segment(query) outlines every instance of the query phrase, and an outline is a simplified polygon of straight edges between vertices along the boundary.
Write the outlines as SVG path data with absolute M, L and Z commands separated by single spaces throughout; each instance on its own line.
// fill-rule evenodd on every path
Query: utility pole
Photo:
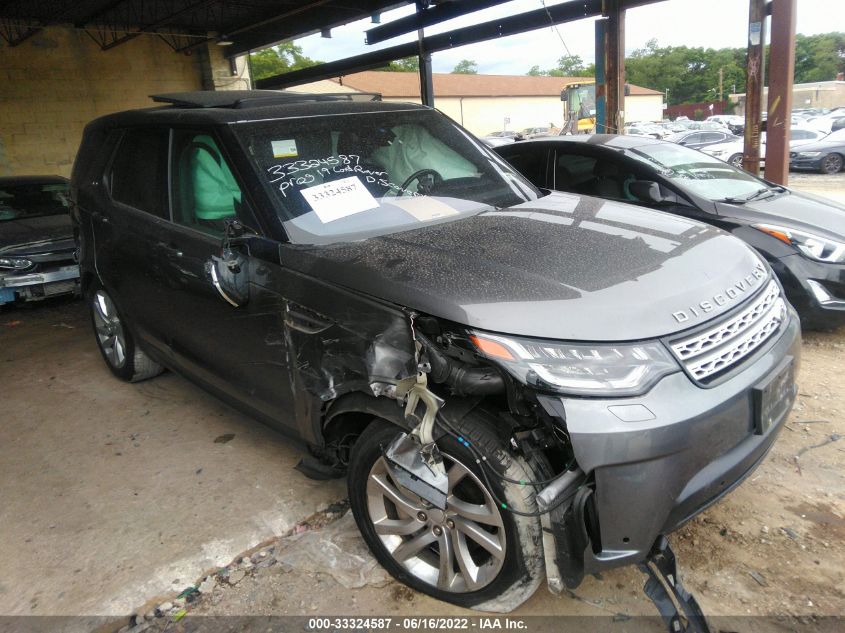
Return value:
M 760 152 L 760 131 L 762 112 L 762 97 L 765 80 L 765 25 L 767 0 L 750 0 L 748 40 L 746 71 L 746 100 L 743 167 L 755 175 L 759 174 Z
M 719 96 L 719 101 L 722 102 L 723 100 L 723 84 L 724 78 L 723 67 L 720 67 L 719 72 L 719 88 L 718 92 Z

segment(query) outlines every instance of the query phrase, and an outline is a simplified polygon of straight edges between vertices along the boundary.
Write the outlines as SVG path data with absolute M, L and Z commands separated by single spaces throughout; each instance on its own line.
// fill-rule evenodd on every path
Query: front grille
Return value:
M 672 350 L 688 371 L 697 381 L 705 382 L 738 365 L 741 361 L 764 343 L 786 320 L 787 312 L 786 303 L 780 295 L 780 288 L 773 279 L 761 295 L 746 308 L 703 332 L 671 343 Z

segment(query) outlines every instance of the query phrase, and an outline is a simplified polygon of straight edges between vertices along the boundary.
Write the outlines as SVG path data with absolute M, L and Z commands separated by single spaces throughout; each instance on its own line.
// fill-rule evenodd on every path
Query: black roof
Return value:
M 44 184 L 69 184 L 68 179 L 57 175 L 25 175 L 19 176 L 0 177 L 0 187 L 9 186 L 31 185 Z
M 199 91 L 153 96 L 154 101 L 166 102 L 171 105 L 113 113 L 95 120 L 92 124 L 97 127 L 128 126 L 150 124 L 182 124 L 191 125 L 226 124 L 238 122 L 339 114 L 416 110 L 428 110 L 425 106 L 412 103 L 389 103 L 378 101 L 355 101 L 346 99 L 346 95 L 319 95 L 273 91 L 224 91 Z
M 659 144 L 668 142 L 648 137 L 633 136 L 613 134 L 579 134 L 575 135 L 567 135 L 547 137 L 543 137 L 522 141 L 518 141 L 515 145 L 530 143 L 542 143 L 546 142 L 559 143 L 584 144 L 594 145 L 607 147 L 616 150 L 623 150 L 646 145 Z

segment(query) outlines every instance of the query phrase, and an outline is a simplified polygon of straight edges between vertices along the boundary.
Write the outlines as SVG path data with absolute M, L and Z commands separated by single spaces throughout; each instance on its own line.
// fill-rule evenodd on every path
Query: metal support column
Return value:
M 621 8 L 621 0 L 604 0 L 603 12 L 607 17 L 605 57 L 607 131 L 614 133 L 622 133 L 624 124 L 624 86 L 625 82 L 624 35 L 625 10 Z
M 595 84 L 596 106 L 596 120 L 595 133 L 607 133 L 608 128 L 607 123 L 605 57 L 606 43 L 607 21 L 606 17 L 595 21 Z
M 746 100 L 743 165 L 746 170 L 759 175 L 760 151 L 760 141 L 762 109 L 762 96 L 765 83 L 765 29 L 766 7 L 767 0 L 750 0 L 748 42 L 746 69 Z
M 788 184 L 789 164 L 789 148 L 795 55 L 795 41 L 797 0 L 771 0 L 771 40 L 769 66 L 768 106 L 765 175 L 766 179 L 784 185 Z
M 431 53 L 425 48 L 424 29 L 420 28 L 417 32 L 419 49 L 418 53 L 419 61 L 420 90 L 421 100 L 422 104 L 430 107 L 434 107 L 434 95 L 432 74 Z M 417 0 L 417 12 L 421 12 L 427 9 L 430 0 Z

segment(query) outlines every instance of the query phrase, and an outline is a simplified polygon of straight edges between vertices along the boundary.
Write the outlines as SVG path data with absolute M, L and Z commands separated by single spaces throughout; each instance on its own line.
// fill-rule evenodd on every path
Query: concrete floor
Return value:
M 85 306 L 81 301 L 58 301 L 0 312 L 0 383 L 4 400 L 0 414 L 0 512 L 0 615 L 124 615 L 153 597 L 181 590 L 210 568 L 229 563 L 235 555 L 274 535 L 279 535 L 310 514 L 345 495 L 342 481 L 313 482 L 292 469 L 302 455 L 276 433 L 236 412 L 178 376 L 169 373 L 140 384 L 125 384 L 112 377 L 97 351 Z

